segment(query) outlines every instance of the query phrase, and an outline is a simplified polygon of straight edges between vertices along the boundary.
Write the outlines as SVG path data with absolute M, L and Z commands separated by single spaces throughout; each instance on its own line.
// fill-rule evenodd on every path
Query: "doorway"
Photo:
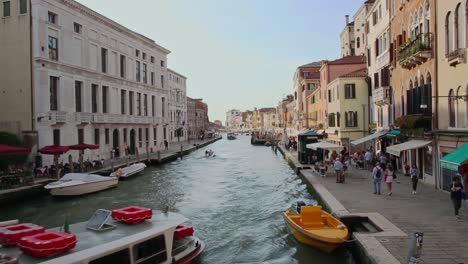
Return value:
M 130 149 L 129 154 L 135 154 L 136 140 L 136 133 L 134 129 L 133 128 L 130 132 Z
M 113 134 L 113 148 L 115 152 L 114 151 L 114 156 L 115 158 L 120 157 L 120 153 L 119 140 L 119 131 L 118 129 L 114 129 Z

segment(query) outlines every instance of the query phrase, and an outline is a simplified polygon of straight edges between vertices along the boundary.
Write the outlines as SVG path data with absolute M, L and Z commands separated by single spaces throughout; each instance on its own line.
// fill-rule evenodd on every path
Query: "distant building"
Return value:
M 328 141 L 339 144 L 351 149 L 350 142 L 357 139 L 367 136 L 369 133 L 368 127 L 369 123 L 368 117 L 369 91 L 369 84 L 367 80 L 367 70 L 364 65 L 363 68 L 353 72 L 339 76 L 329 83 L 327 89 L 327 94 L 330 96 L 328 100 L 328 122 L 327 127 Z
M 294 82 L 295 92 L 294 96 L 296 104 L 297 119 L 294 120 L 294 126 L 296 130 L 300 131 L 309 127 L 309 121 L 308 114 L 306 98 L 320 85 L 320 69 L 322 65 L 322 61 L 311 63 L 298 67 L 295 73 L 294 78 Z
M 168 68 L 168 84 L 170 93 L 169 98 L 169 111 L 170 121 L 169 128 L 170 142 L 177 141 L 183 141 L 187 139 L 187 117 L 186 82 L 187 78 L 184 76 Z
M 341 43 L 341 57 L 352 56 L 356 55 L 355 54 L 354 41 L 354 21 L 350 22 L 349 19 L 349 15 L 346 15 L 345 22 L 346 22 L 345 27 L 341 33 L 340 35 Z
M 169 91 L 167 80 L 167 55 L 171 52 L 152 40 L 104 16 L 73 0 L 34 0 L 32 1 L 4 1 L 2 7 L 4 16 L 0 28 L 0 79 L 3 92 L 0 97 L 0 129 L 34 137 L 33 150 L 49 145 L 71 145 L 80 143 L 97 144 L 100 149 L 85 152 L 85 159 L 111 158 L 111 152 L 115 155 L 125 155 L 127 151 L 143 153 L 160 148 L 160 144 L 167 136 L 169 121 Z M 43 165 L 52 164 L 53 156 L 43 156 Z M 73 150 L 70 154 L 77 161 L 79 153 Z
M 242 120 L 242 114 L 240 110 L 239 110 L 234 109 L 227 112 L 226 113 L 226 128 L 229 129 L 239 129 L 241 125 L 241 124 L 239 121 L 239 116 Z
M 328 123 L 328 117 L 329 115 L 327 107 L 331 97 L 333 96 L 332 90 L 328 90 L 328 84 L 337 78 L 346 74 L 351 73 L 366 67 L 366 60 L 364 56 L 348 56 L 332 61 L 326 61 L 324 62 L 320 71 L 321 77 L 320 94 L 321 92 L 320 101 L 321 117 L 319 122 L 324 124 L 325 129 Z
M 217 126 L 215 127 L 222 128 L 223 127 L 222 123 L 223 122 L 219 120 L 216 120 L 212 122 Z

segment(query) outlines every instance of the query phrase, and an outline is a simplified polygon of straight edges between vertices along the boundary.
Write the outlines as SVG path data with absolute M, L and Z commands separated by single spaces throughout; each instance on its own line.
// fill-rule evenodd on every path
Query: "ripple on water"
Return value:
M 279 154 L 275 155 L 271 148 L 250 146 L 249 137 L 241 136 L 235 141 L 222 140 L 183 158 L 160 166 L 147 168 L 143 173 L 119 184 L 118 188 L 96 194 L 70 199 L 57 199 L 47 196 L 10 206 L 3 207 L 0 211 L 0 220 L 18 218 L 25 222 L 33 222 L 49 227 L 62 225 L 67 213 L 73 222 L 86 221 L 97 208 L 113 209 L 134 204 L 163 210 L 167 205 L 173 211 L 180 212 L 190 219 L 195 228 L 197 235 L 207 243 L 207 248 L 199 263 L 279 263 L 315 263 L 319 264 L 344 263 L 344 258 L 339 254 L 327 255 L 298 243 L 288 232 L 281 215 L 294 201 L 303 200 L 309 203 L 315 202 L 309 194 L 305 185 Z M 212 149 L 217 156 L 213 158 L 206 158 L 203 153 L 207 149 Z

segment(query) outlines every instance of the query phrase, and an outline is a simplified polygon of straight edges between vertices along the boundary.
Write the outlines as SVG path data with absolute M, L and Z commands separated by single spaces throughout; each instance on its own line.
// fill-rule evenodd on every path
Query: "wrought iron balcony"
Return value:
M 432 41 L 433 43 L 433 37 L 432 33 L 425 33 L 419 35 L 415 38 L 402 45 L 399 50 L 399 62 L 401 66 L 406 69 L 410 69 L 419 65 L 423 63 L 432 57 L 433 46 Z

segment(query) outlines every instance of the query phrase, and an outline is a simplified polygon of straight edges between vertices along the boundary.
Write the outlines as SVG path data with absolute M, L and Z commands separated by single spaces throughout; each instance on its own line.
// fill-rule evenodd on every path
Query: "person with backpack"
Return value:
M 374 167 L 372 171 L 372 176 L 373 188 L 374 194 L 380 195 L 381 194 L 381 190 L 382 174 L 382 168 L 380 167 L 380 163 L 377 162 Z

